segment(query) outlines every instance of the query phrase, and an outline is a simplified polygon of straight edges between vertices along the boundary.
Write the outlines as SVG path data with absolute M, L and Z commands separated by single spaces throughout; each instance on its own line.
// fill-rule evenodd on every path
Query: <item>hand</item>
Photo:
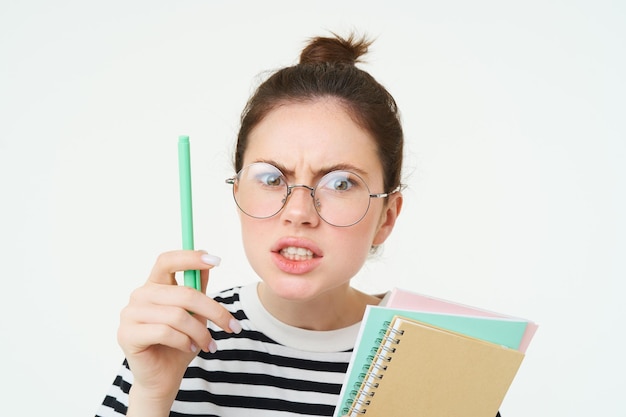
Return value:
M 130 398 L 131 406 L 138 404 L 150 404 L 151 408 L 157 407 L 168 413 L 179 387 L 186 368 L 200 349 L 209 352 L 215 352 L 216 346 L 206 326 L 207 320 L 212 321 L 227 332 L 241 331 L 239 324 L 225 308 L 204 294 L 208 283 L 209 272 L 216 260 L 200 251 L 173 251 L 160 254 L 146 283 L 132 293 L 129 303 L 121 312 L 118 334 L 118 341 L 127 358 L 134 380 Z M 202 291 L 176 285 L 175 272 L 186 270 L 201 270 Z

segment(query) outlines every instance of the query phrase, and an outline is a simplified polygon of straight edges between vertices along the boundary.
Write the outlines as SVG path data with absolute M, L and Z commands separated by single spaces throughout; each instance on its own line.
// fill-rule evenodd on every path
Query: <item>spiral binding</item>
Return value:
M 388 365 L 391 361 L 396 349 L 395 345 L 399 344 L 404 331 L 392 328 L 390 322 L 385 322 L 386 328 L 382 329 L 380 333 L 384 333 L 384 337 L 376 339 L 377 348 L 372 348 L 372 351 L 377 350 L 374 354 L 368 357 L 369 365 L 364 366 L 365 373 L 360 374 L 354 388 L 350 393 L 350 397 L 342 410 L 342 416 L 350 417 L 365 414 L 369 405 L 371 404 L 371 398 L 375 396 L 376 390 L 379 386 L 379 382 L 383 377 Z

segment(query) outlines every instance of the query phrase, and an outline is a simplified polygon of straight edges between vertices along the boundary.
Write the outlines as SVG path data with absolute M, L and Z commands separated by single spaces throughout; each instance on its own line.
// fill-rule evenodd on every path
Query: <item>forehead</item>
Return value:
M 287 102 L 273 109 L 250 133 L 248 145 L 244 157 L 244 165 L 258 161 L 275 161 L 295 172 L 315 172 L 328 166 L 353 165 L 372 175 L 382 170 L 376 143 L 371 134 L 357 123 L 338 99 L 324 98 L 305 102 Z

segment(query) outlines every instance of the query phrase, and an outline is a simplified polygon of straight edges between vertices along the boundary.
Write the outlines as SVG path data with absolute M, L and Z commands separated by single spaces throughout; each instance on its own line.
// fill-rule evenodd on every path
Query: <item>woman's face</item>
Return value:
M 273 217 L 262 219 L 252 218 L 240 212 L 244 248 L 250 264 L 266 285 L 276 296 L 293 301 L 311 300 L 324 293 L 346 287 L 365 262 L 372 244 L 381 244 L 392 230 L 401 202 L 400 192 L 393 194 L 386 205 L 384 199 L 372 198 L 368 212 L 359 223 L 348 227 L 336 227 L 325 222 L 317 215 L 309 189 L 299 187 L 294 189 L 282 210 Z M 338 168 L 359 173 L 368 185 L 371 193 L 381 193 L 389 190 L 383 190 L 383 174 L 375 143 L 371 135 L 354 122 L 337 100 L 325 98 L 303 103 L 289 103 L 276 107 L 252 130 L 244 156 L 243 167 L 255 162 L 267 162 L 281 169 L 289 185 L 302 184 L 314 187 L 323 175 Z

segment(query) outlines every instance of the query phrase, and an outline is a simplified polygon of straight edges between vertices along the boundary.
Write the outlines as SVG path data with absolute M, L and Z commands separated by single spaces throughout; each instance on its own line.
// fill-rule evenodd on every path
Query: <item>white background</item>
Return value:
M 240 112 L 264 71 L 294 63 L 307 38 L 335 31 L 343 35 L 353 28 L 377 38 L 365 67 L 395 95 L 402 112 L 407 143 L 405 207 L 396 229 L 380 255 L 368 263 L 354 284 L 369 291 L 383 291 L 395 286 L 535 320 L 541 325 L 502 407 L 504 417 L 623 415 L 625 382 L 623 281 L 626 276 L 626 130 L 624 124 L 626 88 L 626 6 L 620 1 L 413 1 L 409 2 L 353 1 L 70 1 L 1 1 L 0 6 L 0 267 L 3 283 L 0 292 L 2 416 L 93 415 L 113 379 L 123 358 L 115 339 L 118 315 L 132 289 L 143 283 L 157 254 L 180 246 L 176 146 L 178 134 L 191 135 L 196 245 L 222 257 L 222 265 L 212 273 L 212 291 L 255 280 L 241 250 L 237 214 L 224 178 L 232 174 L 230 161 Z

